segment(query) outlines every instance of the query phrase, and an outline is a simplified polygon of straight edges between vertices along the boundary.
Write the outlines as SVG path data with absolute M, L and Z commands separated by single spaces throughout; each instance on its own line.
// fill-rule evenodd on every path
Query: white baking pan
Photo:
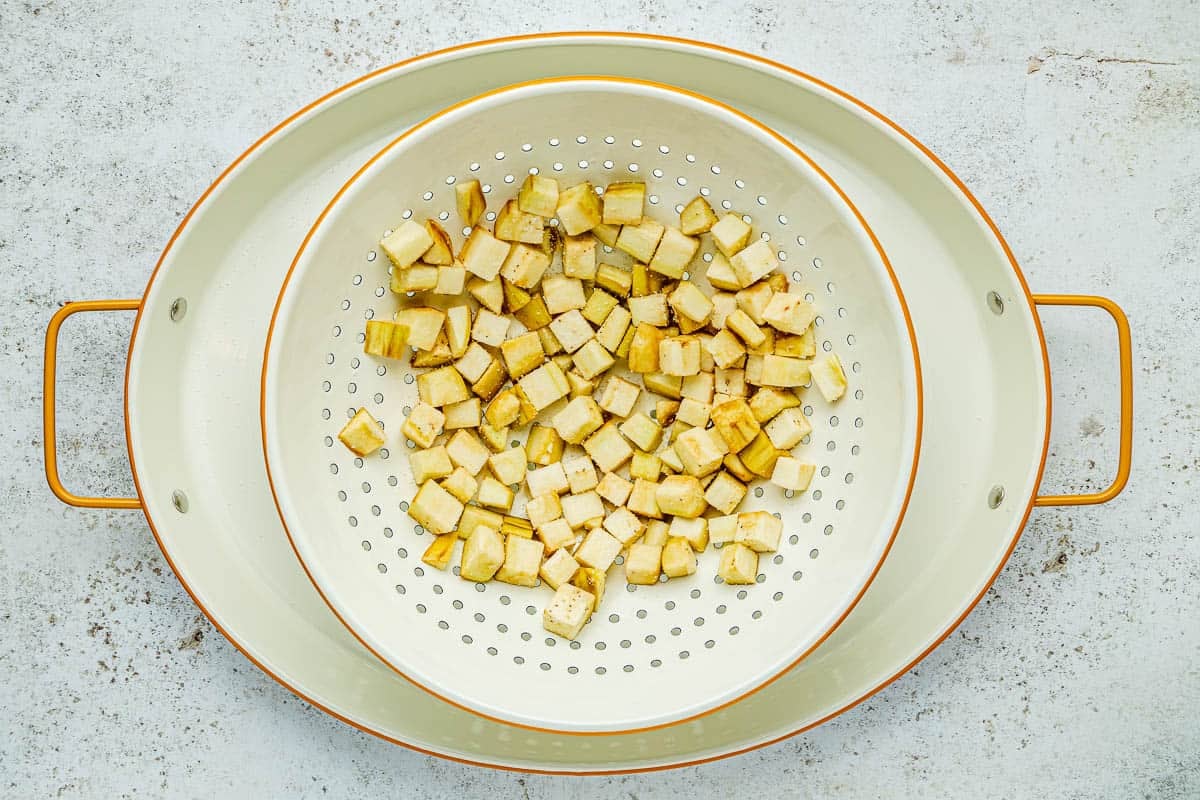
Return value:
M 897 126 L 850 96 L 781 65 L 708 45 L 624 34 L 562 34 L 481 43 L 431 55 L 379 71 L 326 97 L 291 118 L 245 153 L 198 202 L 168 245 L 142 299 L 70 304 L 53 317 L 47 340 L 46 444 L 48 479 L 62 501 L 91 507 L 141 507 L 180 580 L 216 626 L 258 666 L 313 704 L 369 732 L 431 754 L 491 766 L 555 772 L 619 772 L 679 766 L 726 756 L 797 733 L 849 708 L 902 674 L 941 641 L 978 602 L 1009 554 L 1033 506 L 1105 502 L 1120 492 L 1128 475 L 1132 405 L 1128 328 L 1117 306 L 1099 298 L 1048 297 L 1039 301 L 1105 307 L 1118 322 L 1122 378 L 1121 453 L 1114 484 L 1100 495 L 1037 497 L 1048 437 L 1048 366 L 1034 302 L 993 222 L 945 166 Z M 678 85 L 729 103 L 800 143 L 846 190 L 873 225 L 907 293 L 922 354 L 927 419 L 916 486 L 902 531 L 870 590 L 834 635 L 796 668 L 743 701 L 695 721 L 651 732 L 595 739 L 523 731 L 455 709 L 401 680 L 357 643 L 320 600 L 294 557 L 272 506 L 262 461 L 257 402 L 262 348 L 275 296 L 297 243 L 334 191 L 374 152 L 400 132 L 444 106 L 491 88 L 550 75 L 595 73 L 600 68 Z M 53 431 L 54 346 L 61 321 L 80 310 L 138 310 L 128 361 L 125 422 L 139 498 L 88 498 L 72 494 L 57 480 Z

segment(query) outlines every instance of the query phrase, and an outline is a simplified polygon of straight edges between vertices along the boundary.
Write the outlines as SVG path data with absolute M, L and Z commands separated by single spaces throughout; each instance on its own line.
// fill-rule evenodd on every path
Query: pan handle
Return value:
M 1120 434 L 1118 463 L 1116 476 L 1108 488 L 1098 493 L 1063 495 L 1037 495 L 1034 501 L 1034 506 L 1074 506 L 1106 503 L 1119 495 L 1126 485 L 1130 473 L 1132 452 L 1133 408 L 1132 354 L 1130 330 L 1127 318 L 1122 309 L 1112 300 L 1098 296 L 1074 295 L 1033 295 L 1034 304 L 1041 306 L 1066 306 L 1099 308 L 1107 312 L 1115 321 L 1119 351 L 1120 399 Z
M 142 302 L 138 300 L 97 300 L 66 303 L 53 315 L 47 329 L 44 362 L 43 416 L 44 424 L 44 454 L 47 479 L 51 490 L 62 502 L 75 507 L 114 509 L 141 509 L 141 502 L 136 498 L 93 497 L 76 495 L 64 487 L 59 477 L 57 462 L 55 414 L 55 387 L 57 346 L 59 331 L 64 321 L 76 313 L 88 311 L 136 311 Z

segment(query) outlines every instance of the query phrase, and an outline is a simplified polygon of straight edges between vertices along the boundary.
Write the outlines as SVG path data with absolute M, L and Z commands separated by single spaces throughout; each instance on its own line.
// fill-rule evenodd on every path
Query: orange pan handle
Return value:
M 136 498 L 93 497 L 76 495 L 63 486 L 58 473 L 56 444 L 55 403 L 56 359 L 59 330 L 66 319 L 76 313 L 88 311 L 136 311 L 142 302 L 138 300 L 96 300 L 65 303 L 51 318 L 46 335 L 44 366 L 43 416 L 44 422 L 44 454 L 47 480 L 52 491 L 62 502 L 75 507 L 114 509 L 141 509 L 141 502 Z
M 1127 483 L 1131 467 L 1132 449 L 1133 405 L 1132 353 L 1130 329 L 1126 315 L 1116 303 L 1104 297 L 1079 295 L 1034 295 L 1033 300 L 1039 306 L 1066 306 L 1099 308 L 1107 312 L 1115 322 L 1119 349 L 1120 403 L 1120 435 L 1118 463 L 1116 476 L 1108 488 L 1098 493 L 1063 495 L 1037 495 L 1034 501 L 1034 506 L 1075 506 L 1107 503 L 1121 493 Z

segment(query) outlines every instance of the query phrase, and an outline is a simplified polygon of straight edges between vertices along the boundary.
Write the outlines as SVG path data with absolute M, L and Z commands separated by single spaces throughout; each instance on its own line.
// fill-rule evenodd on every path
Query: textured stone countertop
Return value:
M 1200 483 L 1200 113 L 1200 12 L 1194 2 L 781 3 L 616 2 L 583 6 L 536 0 L 489 9 L 477 2 L 279 2 L 167 4 L 0 0 L 0 449 L 7 454 L 0 490 L 0 792 L 10 798 L 61 797 L 751 797 L 1194 798 L 1200 796 L 1200 527 L 1194 505 Z M 41 371 L 44 326 L 60 301 L 139 295 L 162 246 L 186 210 L 231 159 L 294 108 L 369 70 L 434 48 L 507 33 L 579 28 L 665 32 L 721 43 L 787 62 L 852 92 L 889 114 L 943 157 L 978 195 L 1008 238 L 1034 290 L 1106 294 L 1123 305 L 1133 322 L 1137 392 L 1135 462 L 1128 491 L 1107 506 L 1036 511 L 1007 568 L 970 618 L 919 667 L 867 702 L 813 732 L 733 760 L 661 774 L 588 780 L 491 772 L 424 757 L 358 732 L 307 706 L 254 667 L 208 624 L 171 573 L 139 513 L 69 509 L 51 497 L 42 474 Z M 1044 316 L 1054 367 L 1055 419 L 1045 486 L 1081 489 L 1106 484 L 1116 452 L 1115 348 L 1110 326 L 1097 316 L 1051 309 Z M 131 493 L 120 414 L 128 315 L 100 315 L 63 333 L 59 415 L 67 481 L 107 493 Z

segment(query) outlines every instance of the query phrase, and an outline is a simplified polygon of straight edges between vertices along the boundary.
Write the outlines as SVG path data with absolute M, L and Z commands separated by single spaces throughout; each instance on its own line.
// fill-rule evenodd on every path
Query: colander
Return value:
M 892 542 L 912 487 L 919 436 L 920 391 L 915 344 L 901 293 L 880 246 L 848 200 L 814 162 L 769 129 L 717 102 L 662 85 L 624 79 L 591 78 L 541 81 L 495 91 L 436 115 L 387 146 L 341 189 L 307 236 L 280 293 L 264 360 L 262 413 L 268 471 L 282 520 L 306 570 L 335 613 L 369 649 L 408 679 L 454 704 L 519 726 L 576 733 L 617 733 L 672 724 L 732 702 L 794 665 L 836 627 L 866 588 Z M 740 510 L 766 509 L 785 522 L 781 549 L 761 557 L 757 586 L 726 586 L 715 577 L 716 553 L 703 553 L 696 575 L 651 586 L 626 585 L 619 566 L 609 572 L 609 588 L 591 622 L 574 642 L 544 632 L 540 617 L 551 590 L 468 582 L 419 560 L 432 537 L 404 513 L 416 490 L 406 456 L 413 446 L 395 433 L 418 397 L 408 363 L 376 359 L 361 352 L 366 319 L 392 317 L 402 303 L 430 303 L 429 297 L 399 298 L 387 290 L 389 270 L 376 242 L 404 220 L 432 218 L 456 227 L 455 183 L 479 179 L 490 202 L 487 218 L 537 169 L 567 185 L 634 179 L 647 181 L 647 214 L 667 223 L 698 193 L 719 210 L 736 210 L 773 246 L 791 279 L 822 312 L 815 325 L 820 349 L 840 354 L 852 382 L 843 400 L 828 406 L 815 391 L 806 392 L 804 410 L 815 426 L 802 456 L 820 466 L 810 491 L 795 497 L 770 484 L 755 487 Z M 384 424 L 389 440 L 378 454 L 359 459 L 336 442 L 337 430 L 362 406 Z M 706 240 L 693 279 L 707 289 L 700 267 L 713 257 Z M 606 248 L 602 260 L 621 264 L 624 257 Z M 381 529 L 383 547 L 368 542 Z

